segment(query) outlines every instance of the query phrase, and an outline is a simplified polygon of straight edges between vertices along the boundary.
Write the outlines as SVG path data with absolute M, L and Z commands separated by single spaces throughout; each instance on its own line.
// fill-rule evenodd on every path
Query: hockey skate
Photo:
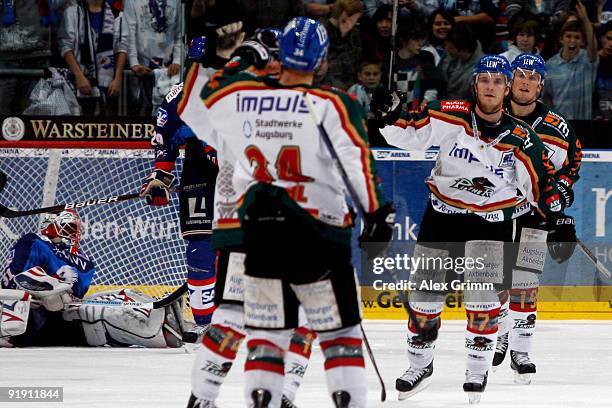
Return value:
M 401 377 L 396 380 L 396 390 L 399 392 L 398 397 L 399 400 L 404 400 L 421 391 L 429 385 L 433 371 L 433 360 L 427 367 L 419 369 L 420 368 L 409 368 Z
M 190 329 L 184 332 L 182 336 L 182 341 L 185 343 L 191 343 L 193 344 L 201 342 L 205 334 L 208 330 L 210 328 L 210 324 L 198 325 L 197 324 Z
M 504 360 L 507 353 L 508 347 L 508 333 L 507 333 L 497 338 L 497 342 L 493 362 L 493 371 L 494 373 L 501 364 Z
M 335 391 L 332 395 L 333 403 L 334 401 L 335 408 L 347 408 L 349 407 L 350 397 L 349 393 L 345 391 Z
M 284 395 L 283 394 L 281 401 L 281 408 L 297 408 L 297 406 L 288 398 Z
M 253 408 L 268 408 L 269 404 L 271 400 L 271 395 L 269 391 L 262 389 L 255 389 L 251 394 L 252 399 L 254 403 Z
M 511 367 L 514 373 L 514 382 L 518 384 L 527 385 L 531 383 L 536 372 L 536 368 L 535 364 L 531 361 L 528 353 L 523 352 L 519 352 L 511 350 L 510 352 L 511 360 Z
M 187 408 L 219 408 L 215 405 L 214 401 L 208 400 L 200 399 L 191 394 L 188 403 Z
M 484 391 L 486 387 L 487 383 L 488 372 L 482 374 L 471 372 L 470 370 L 466 370 L 466 377 L 465 381 L 463 385 L 463 390 L 467 393 L 470 404 L 478 404 Z

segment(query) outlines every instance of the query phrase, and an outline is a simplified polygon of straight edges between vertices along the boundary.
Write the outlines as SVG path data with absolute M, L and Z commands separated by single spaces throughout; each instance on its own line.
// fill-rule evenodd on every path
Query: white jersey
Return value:
M 552 178 L 553 168 L 545 155 L 546 149 L 536 134 L 527 126 L 504 114 L 500 123 L 495 126 L 488 126 L 477 118 L 470 103 L 466 101 L 431 101 L 426 108 L 418 112 L 404 112 L 402 118 L 392 126 L 386 127 L 380 131 L 389 144 L 405 149 L 423 150 L 435 145 L 440 147 L 440 153 L 435 166 L 426 182 L 432 194 L 432 203 L 437 211 L 449 213 L 475 213 L 492 222 L 510 219 L 515 210 L 529 212 L 531 202 L 546 212 L 561 210 L 557 190 Z M 474 137 L 474 127 L 480 134 L 480 138 Z
M 321 139 L 316 124 L 309 113 L 302 93 L 307 92 L 333 144 L 365 210 L 372 213 L 380 206 L 381 194 L 375 183 L 374 164 L 367 143 L 364 109 L 346 93 L 334 90 L 325 90 L 306 87 L 282 88 L 242 68 L 239 60 L 234 60 L 201 89 L 196 79 L 198 67 L 193 68 L 187 79 L 179 112 L 182 120 L 199 136 L 216 149 L 220 162 L 229 158 L 235 162 L 232 183 L 238 197 L 238 207 L 249 188 L 259 183 L 268 183 L 285 189 L 294 202 L 314 218 L 329 226 L 342 228 L 351 226 L 352 222 L 346 201 L 343 181 Z

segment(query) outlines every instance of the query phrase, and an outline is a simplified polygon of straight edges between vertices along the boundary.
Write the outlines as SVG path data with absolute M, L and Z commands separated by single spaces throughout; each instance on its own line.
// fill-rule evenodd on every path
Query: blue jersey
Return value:
M 37 266 L 43 268 L 48 275 L 56 275 L 59 269 L 67 265 L 73 267 L 77 272 L 77 278 L 73 285 L 72 291 L 76 297 L 82 298 L 88 290 L 95 272 L 94 263 L 84 254 L 80 251 L 76 254 L 71 253 L 69 246 L 62 243 L 53 243 L 47 239 L 33 233 L 29 233 L 20 238 L 11 249 L 4 272 L 0 280 L 0 286 L 9 289 L 17 289 L 13 279 L 15 275 Z
M 181 230 L 184 239 L 197 239 L 208 238 L 212 231 L 214 188 L 217 172 L 216 153 L 213 148 L 196 138 L 195 134 L 180 118 L 177 113 L 177 106 L 182 94 L 183 83 L 174 86 L 162 102 L 158 111 L 156 126 L 156 132 L 151 142 L 155 152 L 155 168 L 172 171 L 179 153 L 180 146 L 185 145 L 185 159 L 181 176 L 181 192 L 179 196 Z

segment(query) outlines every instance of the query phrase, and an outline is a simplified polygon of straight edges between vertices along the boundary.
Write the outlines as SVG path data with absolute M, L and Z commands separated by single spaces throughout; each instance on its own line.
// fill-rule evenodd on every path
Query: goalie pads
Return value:
M 0 300 L 0 338 L 11 336 L 15 336 L 23 334 L 26 331 L 30 307 L 30 299 L 25 300 L 16 300 L 4 301 Z
M 65 265 L 58 269 L 56 275 L 51 276 L 46 273 L 43 268 L 37 266 L 29 269 L 15 276 L 14 281 L 17 287 L 31 294 L 35 299 L 40 300 L 44 308 L 52 312 L 62 310 L 64 304 L 72 300 L 69 294 L 72 290 L 72 286 L 76 280 L 77 274 L 73 267 Z
M 180 340 L 181 335 L 175 314 L 165 309 L 144 309 L 115 306 L 106 307 L 87 305 L 72 306 L 63 313 L 64 320 L 81 322 L 88 346 L 138 346 L 150 348 L 181 347 Z M 141 302 L 146 303 L 154 301 L 154 299 L 139 292 L 127 289 L 99 292 L 86 298 L 86 300 L 116 300 L 126 302 Z

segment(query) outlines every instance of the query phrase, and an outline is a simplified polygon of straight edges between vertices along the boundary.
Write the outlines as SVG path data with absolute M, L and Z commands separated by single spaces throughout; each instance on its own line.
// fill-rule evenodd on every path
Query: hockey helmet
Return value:
M 67 209 L 56 215 L 51 215 L 44 218 L 41 224 L 41 233 L 52 240 L 57 239 L 61 242 L 72 247 L 74 252 L 78 246 L 80 240 L 81 230 L 81 222 L 78 213 L 73 209 Z
M 514 73 L 515 70 L 520 69 L 524 71 L 528 71 L 537 72 L 541 77 L 542 82 L 545 79 L 547 71 L 546 66 L 544 59 L 540 56 L 535 54 L 527 53 L 523 53 L 518 56 L 514 60 L 511 65 L 511 71 Z
M 329 43 L 329 39 L 325 27 L 318 22 L 312 19 L 304 17 L 296 17 L 288 23 L 283 32 L 280 41 L 280 58 L 281 64 L 285 67 L 301 71 L 310 72 L 315 70 L 326 57 Z
M 203 36 L 193 37 L 190 42 L 188 52 L 188 57 L 189 59 L 197 62 L 201 62 L 205 55 L 207 47 L 208 42 L 207 37 Z
M 505 57 L 497 55 L 486 55 L 481 57 L 475 66 L 473 74 L 474 82 L 478 75 L 484 73 L 494 73 L 503 74 L 506 78 L 509 85 L 512 79 L 512 72 L 510 69 L 510 65 L 508 61 Z

